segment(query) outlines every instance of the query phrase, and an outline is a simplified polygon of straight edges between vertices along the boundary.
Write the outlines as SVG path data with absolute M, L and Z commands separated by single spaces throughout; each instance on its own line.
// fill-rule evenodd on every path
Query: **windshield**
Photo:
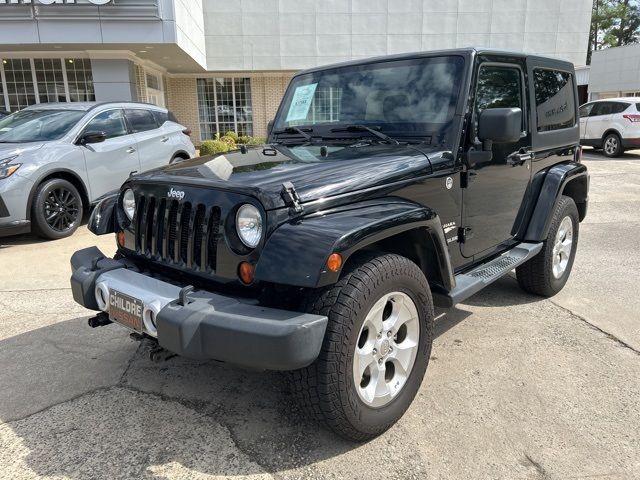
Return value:
M 0 119 L 0 143 L 22 143 L 47 141 L 59 139 L 63 136 L 85 115 L 86 111 L 74 110 L 24 110 Z
M 448 126 L 453 118 L 463 76 L 464 60 L 462 56 L 441 56 L 382 62 L 370 64 L 340 67 L 306 74 L 294 78 L 287 92 L 274 127 L 275 133 L 287 129 L 291 132 L 293 127 L 311 128 L 314 134 L 338 130 L 340 126 L 366 126 L 394 136 L 430 136 L 439 133 Z

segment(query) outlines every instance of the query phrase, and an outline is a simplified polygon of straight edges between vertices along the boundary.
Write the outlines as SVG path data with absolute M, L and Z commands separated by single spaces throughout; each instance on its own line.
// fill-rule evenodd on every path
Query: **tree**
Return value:
M 587 56 L 587 64 L 591 63 L 592 52 L 604 48 L 626 45 L 638 42 L 640 35 L 640 0 L 593 0 L 592 15 Z

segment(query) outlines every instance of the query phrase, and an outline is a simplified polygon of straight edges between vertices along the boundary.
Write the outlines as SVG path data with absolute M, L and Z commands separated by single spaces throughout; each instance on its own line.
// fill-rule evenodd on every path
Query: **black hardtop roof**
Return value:
M 516 51 L 512 51 L 483 47 L 466 47 L 460 48 L 428 51 L 414 52 L 380 56 L 343 62 L 305 69 L 297 73 L 294 76 L 336 68 L 351 66 L 372 64 L 387 61 L 446 55 L 460 55 L 468 57 L 485 54 L 490 55 L 506 57 L 527 58 L 531 57 L 535 58 L 543 63 L 548 63 L 550 67 L 559 67 L 573 71 L 575 66 L 570 62 L 550 57 L 545 57 L 528 53 Z

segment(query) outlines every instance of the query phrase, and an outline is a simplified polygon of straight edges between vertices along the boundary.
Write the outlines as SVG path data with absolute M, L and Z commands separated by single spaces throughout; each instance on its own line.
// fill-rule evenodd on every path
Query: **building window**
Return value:
M 6 83 L 6 88 L 5 101 L 8 101 L 7 110 L 14 111 L 21 109 L 29 105 L 36 103 L 36 99 L 30 59 L 6 59 L 2 61 L 3 65 L 3 79 Z
M 145 72 L 145 78 L 147 98 L 147 102 L 151 103 L 158 106 L 164 107 L 165 105 L 164 87 L 163 82 L 161 76 L 154 73 L 149 72 Z
M 0 109 L 5 108 L 10 111 L 16 111 L 36 103 L 75 101 L 95 101 L 95 96 L 92 78 L 91 65 L 89 59 L 79 59 L 69 58 L 65 59 L 56 58 L 52 59 L 3 59 L 0 65 L 0 85 L 4 85 L 0 93 Z
M 67 97 L 65 87 L 63 71 L 64 65 L 61 59 L 34 59 L 34 65 L 36 72 L 37 83 L 39 99 L 40 103 L 51 102 L 65 102 Z
M 218 133 L 223 136 L 227 131 L 234 131 L 239 135 L 253 135 L 253 129 L 251 90 L 250 78 L 202 78 L 197 80 L 198 100 L 201 140 L 211 139 Z
M 66 72 L 69 89 L 69 101 L 94 101 L 95 97 L 90 60 L 86 59 L 65 59 Z

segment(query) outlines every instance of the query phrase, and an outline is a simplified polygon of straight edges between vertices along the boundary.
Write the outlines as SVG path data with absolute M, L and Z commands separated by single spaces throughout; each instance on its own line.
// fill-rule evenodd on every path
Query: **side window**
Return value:
M 573 80 L 573 74 L 557 70 L 541 69 L 533 69 L 536 108 L 537 128 L 538 132 L 558 130 L 575 126 L 575 104 Z
M 589 115 L 593 117 L 597 116 L 608 115 L 612 113 L 612 102 L 597 102 Z
M 619 102 L 612 102 L 612 113 L 616 114 L 624 112 L 629 106 L 630 104 Z
M 582 106 L 579 110 L 579 114 L 580 118 L 587 117 L 589 116 L 594 106 L 594 104 L 587 104 Z
M 509 108 L 514 107 L 522 109 L 524 118 L 523 98 L 521 74 L 519 68 L 502 66 L 489 65 L 480 67 L 478 78 L 476 98 L 476 112 L 479 113 L 486 109 L 495 108 Z
M 131 128 L 134 133 L 142 132 L 152 130 L 158 128 L 158 125 L 153 114 L 150 111 L 141 109 L 127 109 L 125 113 L 126 118 Z
M 168 112 L 153 110 L 152 112 L 157 124 L 161 127 L 166 121 L 170 120 Z
M 85 127 L 83 132 L 105 132 L 107 139 L 129 134 L 123 114 L 121 110 L 109 110 L 96 115 Z

